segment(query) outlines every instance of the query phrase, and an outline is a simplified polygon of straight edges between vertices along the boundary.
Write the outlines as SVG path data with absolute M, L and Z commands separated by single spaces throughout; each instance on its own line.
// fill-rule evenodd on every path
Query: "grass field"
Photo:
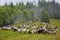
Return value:
M 58 31 L 56 35 L 50 34 L 24 34 L 17 32 L 11 31 L 13 30 L 9 31 L 5 30 L 0 30 L 0 40 L 60 40 L 60 20 L 51 20 L 52 23 L 53 21 L 55 25 L 57 25 L 59 30 Z

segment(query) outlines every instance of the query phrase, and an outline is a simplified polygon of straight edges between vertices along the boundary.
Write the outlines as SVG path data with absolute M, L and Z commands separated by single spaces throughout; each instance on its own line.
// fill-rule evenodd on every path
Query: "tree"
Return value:
M 5 3 L 5 6 L 7 6 L 7 3 Z
M 41 22 L 44 22 L 49 23 L 50 21 L 49 16 L 47 11 L 43 10 L 42 13 Z
M 30 9 L 34 7 L 33 3 L 31 2 L 27 2 L 26 4 L 26 8 Z
M 13 8 L 14 7 L 13 2 L 11 2 L 10 7 Z
M 2 8 L 4 7 L 0 8 L 0 23 L 1 21 L 0 26 L 8 25 L 9 23 L 9 16 L 7 11 L 6 8 Z
M 40 6 L 40 0 L 38 0 L 38 6 Z

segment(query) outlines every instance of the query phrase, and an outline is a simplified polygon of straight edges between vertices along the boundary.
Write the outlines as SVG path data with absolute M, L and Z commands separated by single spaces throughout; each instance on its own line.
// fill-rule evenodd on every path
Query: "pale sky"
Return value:
M 18 2 L 22 2 L 23 1 L 25 3 L 28 1 L 34 2 L 33 1 L 33 0 L 4 0 L 0 0 L 0 5 L 2 5 L 6 2 L 8 4 L 12 3 L 11 2 L 11 1 L 15 4 Z M 55 1 L 60 3 L 60 0 L 55 0 Z M 38 0 L 35 0 L 34 0 L 35 1 L 36 1 L 37 4 Z

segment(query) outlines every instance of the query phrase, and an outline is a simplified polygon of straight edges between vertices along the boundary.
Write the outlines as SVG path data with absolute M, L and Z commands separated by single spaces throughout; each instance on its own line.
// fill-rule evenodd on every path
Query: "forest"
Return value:
M 18 21 L 19 22 L 20 21 L 24 22 L 22 21 L 26 22 L 31 21 L 36 21 L 41 20 L 43 22 L 49 23 L 50 21 L 50 19 L 56 19 L 60 20 L 60 4 L 56 2 L 55 1 L 55 0 L 50 1 L 46 2 L 46 0 L 40 0 L 42 1 L 38 0 L 38 4 L 36 5 L 32 2 L 28 2 L 25 4 L 22 2 L 18 3 L 17 2 L 15 6 L 12 1 L 9 5 L 6 3 L 4 4 L 6 5 L 0 6 L 0 26 L 12 25 L 13 24 Z

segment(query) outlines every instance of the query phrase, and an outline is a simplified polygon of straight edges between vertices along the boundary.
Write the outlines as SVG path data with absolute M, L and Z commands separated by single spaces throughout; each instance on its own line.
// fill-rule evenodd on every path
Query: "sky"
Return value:
M 6 3 L 9 4 L 12 2 L 14 3 L 12 4 L 16 4 L 18 1 L 18 3 L 23 1 L 25 3 L 28 1 L 34 2 L 33 1 L 33 0 L 4 0 L 0 0 L 0 5 L 2 5 Z M 60 0 L 54 0 L 59 3 L 60 3 Z M 37 4 L 38 0 L 35 0 L 34 0 L 35 1 L 36 1 Z

